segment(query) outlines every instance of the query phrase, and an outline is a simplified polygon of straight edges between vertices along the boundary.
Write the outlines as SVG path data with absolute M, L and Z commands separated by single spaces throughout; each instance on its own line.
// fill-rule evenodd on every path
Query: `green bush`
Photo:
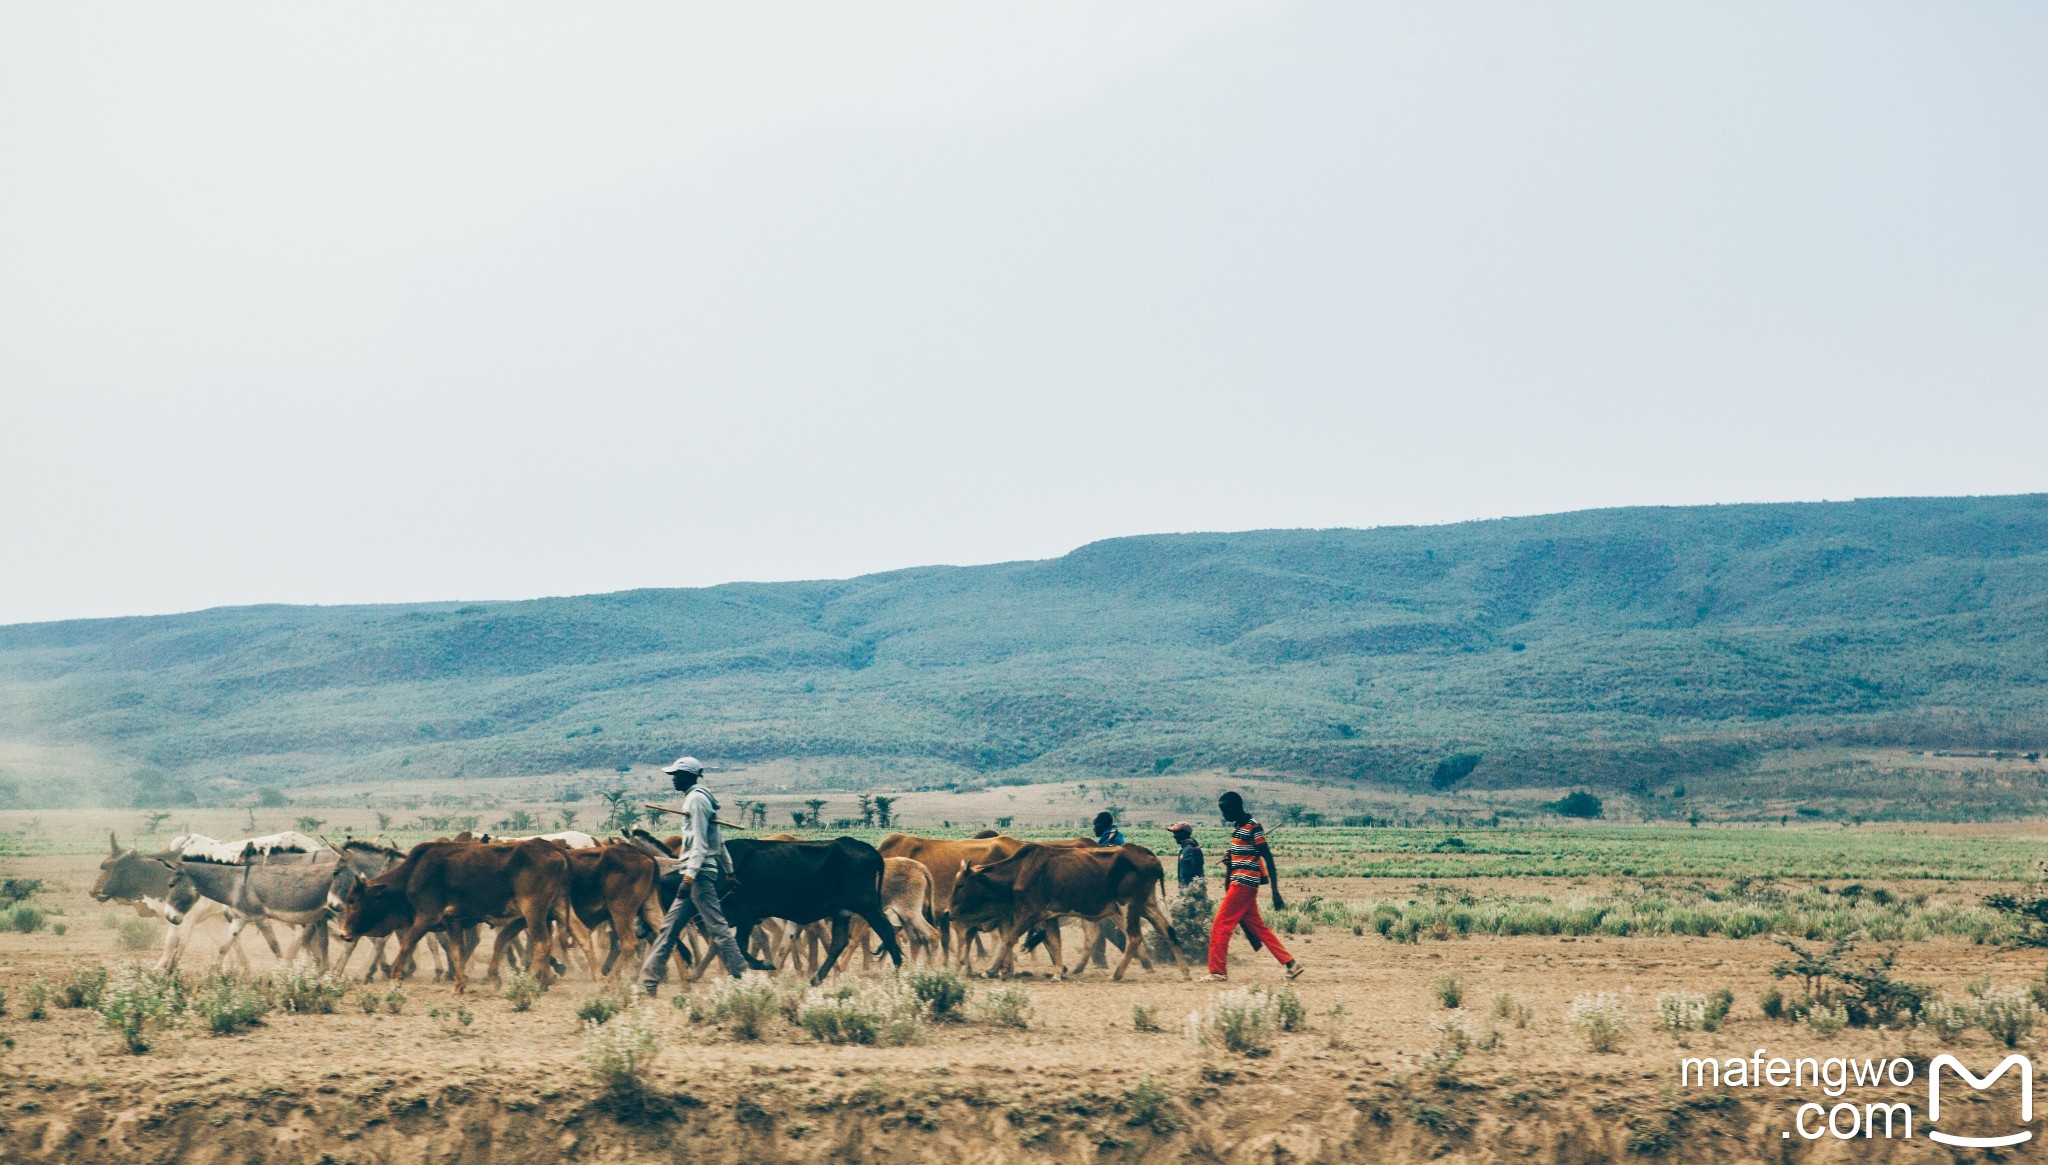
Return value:
M 1463 985 L 1456 975 L 1445 973 L 1432 980 L 1431 993 L 1441 1006 L 1446 1009 L 1457 1009 L 1461 1007 L 1463 996 Z
M 1785 1002 L 1782 992 L 1776 989 L 1772 989 L 1761 996 L 1760 1001 L 1760 1010 L 1765 1017 L 1773 1020 L 1782 1018 L 1785 1013 Z
M 845 984 L 835 989 L 817 988 L 808 993 L 796 1014 L 797 1023 L 818 1040 L 833 1044 L 900 1045 L 916 1042 L 922 1038 L 926 1005 L 907 985 L 895 980 L 868 980 Z M 984 998 L 998 994 L 990 991 Z
M 0 919 L 6 928 L 24 934 L 31 934 L 42 930 L 46 924 L 46 913 L 24 901 L 11 906 Z
M 1268 996 L 1279 1029 L 1284 1032 L 1294 1032 L 1305 1030 L 1307 1026 L 1307 1008 L 1291 985 L 1283 985 L 1278 987 L 1255 986 L 1250 989 Z
M 518 1012 L 528 1011 L 543 992 L 543 986 L 535 976 L 522 971 L 514 971 L 507 978 L 502 994 L 510 1003 L 513 1011 Z
M 1510 1022 L 1518 1029 L 1526 1028 L 1534 1012 L 1510 993 L 1503 991 L 1495 995 L 1492 1003 L 1491 1014 L 1495 1018 Z
M 1832 1038 L 1850 1023 L 1848 1012 L 1843 1005 L 1817 1001 L 1807 1011 L 1803 1019 L 1805 1026 L 1822 1040 Z
M 2041 1015 L 2041 1010 L 2024 987 L 2009 987 L 1983 990 L 1975 1008 L 1977 1024 L 2009 1048 L 2015 1047 L 2031 1030 Z
M 645 1005 L 617 1014 L 608 1021 L 587 1020 L 585 1026 L 585 1044 L 582 1061 L 587 1072 L 597 1084 L 615 1097 L 636 1095 L 645 1091 L 652 1081 L 652 1067 L 662 1048 L 660 1032 L 651 1009 Z
M 1447 1019 L 1438 1024 L 1439 1040 L 1438 1047 L 1424 1057 L 1423 1067 L 1437 1087 L 1451 1087 L 1457 1083 L 1457 1070 L 1471 1046 L 1471 1041 L 1461 1021 L 1454 1019 Z
M 1732 1009 L 1734 998 L 1733 990 L 1723 987 L 1715 990 L 1708 998 L 1702 1020 L 1703 1030 L 1710 1032 L 1717 1031 Z
M 1141 1079 L 1137 1086 L 1127 1091 L 1119 1101 L 1117 1107 L 1127 1115 L 1127 1124 L 1134 1127 L 1147 1127 L 1157 1134 L 1169 1134 L 1180 1128 L 1180 1122 L 1169 1108 L 1169 1096 L 1147 1076 Z
M 108 982 L 108 973 L 105 967 L 95 967 L 88 970 L 75 971 L 59 982 L 56 994 L 56 1001 L 60 1007 L 76 1009 L 97 1009 Z
M 927 1005 L 932 1019 L 938 1021 L 958 1021 L 961 1017 L 961 1011 L 971 992 L 965 980 L 956 972 L 944 968 L 935 970 L 914 971 L 904 977 L 913 992 Z
M 1706 1024 L 1707 1002 L 1703 997 L 1686 993 L 1666 993 L 1659 996 L 1657 1003 L 1658 1024 L 1665 1030 L 1679 1035 L 1688 1032 L 1702 1029 Z
M 121 922 L 116 930 L 116 940 L 118 948 L 128 951 L 140 951 L 148 949 L 157 943 L 161 937 L 160 927 L 151 921 L 138 917 L 132 917 Z
M 1281 1028 L 1271 997 L 1248 988 L 1220 993 L 1207 1009 L 1191 1013 L 1189 1017 L 1190 1035 L 1205 1046 L 1220 1046 L 1227 1051 L 1251 1057 L 1260 1057 L 1269 1053 L 1275 1036 Z
M 1036 1015 L 1029 992 L 1019 985 L 1003 988 L 985 991 L 975 1006 L 975 1015 L 981 1022 L 1021 1029 L 1028 1028 Z
M 727 1026 L 739 1039 L 751 1041 L 761 1039 L 769 1021 L 776 1017 L 782 1007 L 781 994 L 773 983 L 738 981 L 727 979 L 710 993 L 677 995 L 674 1006 L 688 1011 L 693 1022 L 714 1022 Z
M 585 999 L 578 1009 L 577 1016 L 588 1024 L 603 1024 L 608 1022 L 620 1013 L 624 1007 L 624 1001 L 615 993 L 601 992 Z
M 47 1018 L 47 1009 L 50 993 L 50 986 L 40 978 L 30 982 L 22 991 L 23 1017 L 31 1021 L 39 1021 Z
M 294 1014 L 332 1014 L 348 991 L 348 984 L 337 976 L 317 970 L 308 959 L 302 957 L 273 967 L 268 984 L 269 995 L 277 1007 Z
M 227 1035 L 258 1024 L 271 1009 L 271 1003 L 261 991 L 235 977 L 223 975 L 213 979 L 191 999 L 191 1009 L 199 1015 L 215 1035 Z
M 1946 1043 L 1953 1043 L 1976 1021 L 1975 1010 L 1972 1005 L 1955 1003 L 1943 997 L 1935 997 L 1924 1005 L 1919 1018 L 1921 1023 L 1931 1029 Z
M 1159 1032 L 1161 1028 L 1157 1020 L 1156 1007 L 1139 1004 L 1134 1004 L 1132 1011 L 1132 1022 L 1135 1030 L 1143 1032 Z
M 95 1008 L 106 1024 L 120 1033 L 130 1053 L 141 1054 L 148 1051 L 155 1032 L 173 1022 L 184 1012 L 186 1004 L 183 982 L 173 975 L 161 975 L 148 969 L 130 966 L 117 971 L 101 992 Z
M 401 989 L 394 987 L 384 996 L 384 1005 L 387 1011 L 393 1015 L 401 1014 L 408 997 Z
M 1599 1053 L 1610 1053 L 1618 1050 L 1629 1028 L 1625 1010 L 1619 999 L 1611 993 L 1601 992 L 1578 996 L 1572 1004 L 1569 1021 L 1572 1030 L 1582 1038 L 1590 1050 Z

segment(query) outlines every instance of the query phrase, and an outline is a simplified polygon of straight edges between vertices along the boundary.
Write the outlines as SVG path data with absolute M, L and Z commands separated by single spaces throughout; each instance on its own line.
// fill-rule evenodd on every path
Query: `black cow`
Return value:
M 753 929 L 762 919 L 779 918 L 800 926 L 829 919 L 832 925 L 829 952 L 811 981 L 815 985 L 825 980 L 848 943 L 851 918 L 858 916 L 868 924 L 898 968 L 904 961 L 893 927 L 882 911 L 881 892 L 885 864 L 874 846 L 844 835 L 831 841 L 779 841 L 740 838 L 725 843 L 733 865 L 733 884 L 722 900 L 741 952 L 748 952 Z M 635 843 L 669 858 L 675 854 L 645 831 L 635 830 L 631 836 Z M 749 964 L 763 970 L 776 969 L 747 953 Z

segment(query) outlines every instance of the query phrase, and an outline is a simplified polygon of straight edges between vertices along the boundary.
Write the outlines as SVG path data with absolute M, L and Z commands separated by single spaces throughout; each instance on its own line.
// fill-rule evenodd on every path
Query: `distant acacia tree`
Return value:
M 1555 802 L 1550 803 L 1547 807 L 1564 816 L 1587 819 L 1598 818 L 1603 815 L 1603 805 L 1600 798 L 1584 790 L 1578 790 L 1571 793 Z
M 1470 775 L 1483 758 L 1481 753 L 1460 753 L 1443 758 L 1434 767 L 1429 782 L 1432 788 L 1440 790 L 1449 788 Z
M 897 798 L 892 796 L 884 796 L 878 795 L 874 797 L 874 805 L 876 826 L 880 828 L 889 828 L 892 824 L 892 815 L 893 805 Z
M 873 828 L 875 824 L 875 812 L 874 799 L 872 795 L 866 792 L 859 794 L 857 801 L 860 820 L 861 825 L 866 828 Z
M 822 810 L 826 803 L 823 798 L 807 799 L 805 803 L 808 807 L 809 813 L 809 823 L 812 828 L 822 828 Z
M 608 830 L 629 830 L 642 819 L 642 809 L 630 800 L 631 793 L 622 786 L 600 791 L 600 798 L 608 807 L 605 825 Z

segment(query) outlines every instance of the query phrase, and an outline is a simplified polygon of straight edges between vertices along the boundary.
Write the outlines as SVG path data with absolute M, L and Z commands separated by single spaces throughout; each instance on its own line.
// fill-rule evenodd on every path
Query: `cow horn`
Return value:
M 110 830 L 109 835 L 110 849 L 112 856 L 119 856 L 122 852 L 121 848 L 118 844 L 114 831 Z

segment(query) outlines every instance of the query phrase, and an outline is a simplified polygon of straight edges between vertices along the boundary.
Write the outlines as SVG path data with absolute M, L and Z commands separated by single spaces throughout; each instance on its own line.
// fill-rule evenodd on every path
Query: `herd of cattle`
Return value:
M 358 942 L 372 947 L 367 977 L 408 975 L 422 939 L 458 992 L 466 989 L 481 926 L 495 930 L 487 978 L 497 981 L 502 963 L 524 966 L 544 982 L 567 970 L 572 951 L 581 954 L 594 980 L 633 970 L 680 885 L 676 856 L 680 841 L 636 829 L 612 839 L 571 832 L 517 838 L 459 835 L 400 849 L 352 838 L 337 846 L 293 832 L 225 844 L 195 835 L 177 838 L 161 853 L 124 849 L 113 835 L 91 896 L 102 902 L 123 902 L 170 924 L 158 970 L 173 970 L 196 923 L 219 912 L 229 923 L 215 966 L 233 957 L 248 965 L 238 937 L 253 924 L 278 959 L 306 958 L 342 974 Z M 1155 853 L 1139 845 L 1100 846 L 1088 841 L 1027 842 L 991 831 L 966 840 L 891 834 L 877 847 L 850 837 L 814 842 L 783 835 L 727 841 L 734 872 L 723 905 L 746 959 L 753 968 L 802 967 L 816 984 L 832 973 L 850 943 L 870 962 L 879 953 L 903 965 L 899 936 L 925 961 L 956 965 L 970 973 L 984 933 L 993 941 L 990 975 L 1012 974 L 1018 948 L 1043 947 L 1056 976 L 1077 973 L 1114 943 L 1124 950 L 1114 974 L 1120 980 L 1134 956 L 1150 969 L 1141 938 L 1146 923 L 1164 937 L 1184 979 L 1190 973 L 1163 910 L 1163 868 Z M 674 955 L 686 979 L 717 963 L 694 926 Z M 1061 922 L 1079 919 L 1089 936 L 1075 967 L 1063 966 Z M 298 928 L 287 949 L 272 924 Z M 599 956 L 594 935 L 608 930 L 606 950 Z M 343 943 L 337 957 L 330 950 L 330 931 Z

